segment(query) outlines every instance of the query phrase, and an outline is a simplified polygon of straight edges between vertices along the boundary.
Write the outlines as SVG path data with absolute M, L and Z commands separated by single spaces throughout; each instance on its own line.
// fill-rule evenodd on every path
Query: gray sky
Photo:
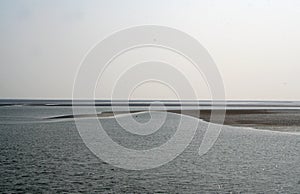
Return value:
M 300 91 L 299 87 L 300 79 L 300 1 L 283 0 L 279 1 L 265 0 L 239 1 L 205 0 L 186 1 L 176 0 L 164 1 L 158 0 L 96 1 L 73 0 L 67 1 L 29 1 L 0 0 L 0 26 L 1 30 L 0 43 L 0 98 L 71 98 L 73 83 L 78 66 L 85 55 L 92 46 L 111 33 L 131 26 L 147 24 L 165 25 L 171 27 L 176 28 L 193 36 L 207 49 L 215 61 L 224 80 L 226 95 L 227 99 L 243 99 L 300 100 Z M 147 83 L 132 95 L 136 98 L 173 98 L 173 94 L 164 86 Z M 97 98 L 105 98 L 107 94 L 99 92 Z M 204 95 L 199 94 L 200 98 L 208 98 Z

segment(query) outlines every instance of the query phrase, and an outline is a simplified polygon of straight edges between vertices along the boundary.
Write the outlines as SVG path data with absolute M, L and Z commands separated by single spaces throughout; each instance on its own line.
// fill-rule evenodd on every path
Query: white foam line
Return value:
M 145 114 L 143 113 L 151 112 L 149 111 L 139 111 L 141 112 L 131 113 L 126 113 L 120 114 L 109 116 L 96 116 L 86 117 L 64 118 L 57 118 L 53 120 L 45 120 L 41 122 L 60 122 L 69 121 L 80 120 L 97 119 L 102 119 L 100 120 L 108 119 L 124 117 L 132 115 Z M 154 112 L 159 112 L 157 111 L 151 111 Z M 64 116 L 63 114 L 62 116 Z
M 229 125 L 225 125 L 223 124 L 222 126 L 229 128 L 237 128 L 246 130 L 250 130 L 258 132 L 276 133 L 280 134 L 295 135 L 300 135 L 300 132 L 293 132 L 281 131 L 277 131 L 269 129 L 256 128 L 250 127 L 235 126 Z M 130 115 L 135 115 L 142 114 L 148 112 L 161 112 L 159 111 L 140 111 L 142 112 L 131 113 L 127 113 L 113 116 L 105 117 L 100 118 L 100 119 L 113 118 L 120 117 L 124 117 Z M 220 124 L 208 122 L 202 119 L 195 117 L 187 115 L 183 115 L 184 116 L 189 117 L 191 118 L 200 120 L 200 121 L 208 124 L 219 125 L 220 125 Z M 170 112 L 166 112 L 169 114 L 171 114 L 182 115 L 182 114 Z
M 131 113 L 127 113 L 119 114 L 111 116 L 104 117 L 106 116 L 102 117 L 99 117 L 99 119 L 106 119 L 117 118 L 124 117 L 132 115 L 137 115 L 146 113 L 155 112 L 161 112 L 159 111 L 138 111 L 140 112 Z
M 224 126 L 233 128 L 237 128 L 245 130 L 249 130 L 259 132 L 274 133 L 280 134 L 295 135 L 300 135 L 300 132 L 296 132 L 284 131 L 279 131 L 268 129 L 259 128 L 249 127 L 234 126 L 230 125 L 222 125 Z

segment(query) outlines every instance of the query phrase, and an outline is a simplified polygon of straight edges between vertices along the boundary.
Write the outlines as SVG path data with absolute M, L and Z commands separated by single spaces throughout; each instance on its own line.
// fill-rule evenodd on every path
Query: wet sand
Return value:
M 300 132 L 300 110 L 272 110 L 268 109 L 260 110 L 259 109 L 255 110 L 249 109 L 251 110 L 242 109 L 244 110 L 227 110 L 224 121 L 225 125 L 245 127 L 252 127 L 258 129 L 265 129 L 279 131 L 285 131 Z M 204 120 L 208 122 L 215 122 L 211 118 L 211 110 L 201 110 L 199 118 Z M 191 116 L 197 115 L 197 111 L 193 110 L 189 110 L 184 112 Z M 222 114 L 222 111 L 216 111 L 216 116 Z M 180 113 L 180 111 L 169 111 L 171 112 Z
M 293 110 L 271 109 L 243 109 L 239 110 L 226 110 L 225 120 L 223 124 L 232 126 L 249 127 L 260 129 L 265 129 L 279 131 L 283 131 L 300 132 L 300 110 Z M 97 117 L 101 118 L 110 117 L 122 114 L 135 113 L 140 112 L 144 112 L 142 109 L 137 111 L 123 111 L 113 112 L 109 111 L 100 113 L 95 115 L 94 114 L 76 115 L 66 115 L 48 118 L 46 119 L 57 119 L 78 118 L 82 118 Z M 178 114 L 183 114 L 195 117 L 201 119 L 205 121 L 210 122 L 221 124 L 220 122 L 211 119 L 211 110 L 201 110 L 199 115 L 199 110 L 183 110 L 185 111 L 177 110 L 168 110 L 166 111 Z M 214 113 L 217 117 L 223 114 L 224 110 L 215 110 Z

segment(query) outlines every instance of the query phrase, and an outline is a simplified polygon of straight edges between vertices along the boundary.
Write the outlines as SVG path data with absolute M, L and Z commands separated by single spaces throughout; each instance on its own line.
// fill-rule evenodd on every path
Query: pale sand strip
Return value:
M 249 109 L 244 109 L 240 110 L 227 110 L 224 123 L 226 125 L 246 127 L 251 127 L 259 129 L 266 129 L 280 131 L 287 131 L 300 132 L 300 110 L 274 110 L 266 109 L 262 110 L 258 109 L 257 110 Z M 48 118 L 46 119 L 56 119 L 79 118 L 84 118 L 97 117 L 101 118 L 112 117 L 118 115 L 132 113 L 145 112 L 145 110 L 140 110 L 136 111 L 130 111 L 104 112 L 100 113 L 96 115 L 92 114 L 78 115 L 66 115 Z M 184 110 L 183 112 L 180 110 L 168 110 L 166 111 L 179 114 L 183 114 L 191 116 L 202 119 L 208 122 L 215 122 L 210 120 L 211 114 L 211 110 L 201 110 L 199 116 L 199 110 Z M 223 110 L 216 110 L 215 112 L 218 117 L 218 114 L 222 114 Z

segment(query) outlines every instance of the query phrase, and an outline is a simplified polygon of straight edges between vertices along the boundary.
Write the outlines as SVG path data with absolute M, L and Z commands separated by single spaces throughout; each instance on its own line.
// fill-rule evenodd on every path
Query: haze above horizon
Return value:
M 214 60 L 223 79 L 227 99 L 236 100 L 300 100 L 300 92 L 299 88 L 300 78 L 300 11 L 300 2 L 295 0 L 281 1 L 277 0 L 245 1 L 220 1 L 182 1 L 176 0 L 171 3 L 164 1 L 140 1 L 136 0 L 122 1 L 85 1 L 81 0 L 67 1 L 17 1 L 2 0 L 0 4 L 0 24 L 1 30 L 0 43 L 0 99 L 71 99 L 74 80 L 80 63 L 90 49 L 98 42 L 112 33 L 132 26 L 153 24 L 171 27 L 185 32 L 198 40 L 208 51 Z M 132 93 L 130 99 L 176 99 L 176 94 L 164 85 L 152 82 L 143 84 Z M 195 75 L 183 61 L 180 66 L 187 69 L 188 75 L 194 82 L 198 99 L 209 99 L 210 95 L 204 79 Z M 95 99 L 109 99 L 110 95 L 107 91 L 113 84 L 108 77 L 105 81 L 105 86 L 95 88 Z M 147 50 L 147 52 L 157 52 L 157 55 L 168 56 L 164 51 L 157 51 Z M 146 50 L 138 50 L 130 54 L 137 56 Z M 113 99 L 123 99 L 125 94 L 121 93 Z M 181 60 L 175 56 L 174 63 Z M 119 69 L 111 69 L 112 74 Z M 166 76 L 171 76 L 166 72 Z

